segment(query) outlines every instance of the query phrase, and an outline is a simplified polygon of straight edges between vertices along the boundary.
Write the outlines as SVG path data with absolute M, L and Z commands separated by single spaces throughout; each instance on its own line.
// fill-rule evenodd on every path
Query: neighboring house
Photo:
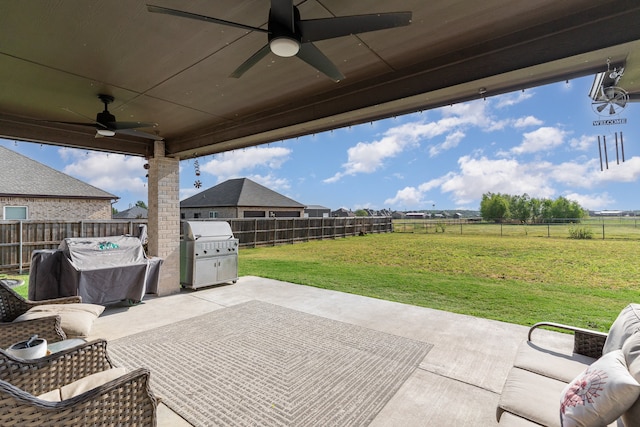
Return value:
M 392 219 L 404 219 L 406 215 L 404 212 L 398 211 L 393 211 L 391 217 L 392 215 Z
M 71 221 L 86 220 L 107 220 L 112 218 L 112 202 L 116 201 L 118 197 L 15 152 L 4 147 L 0 146 L 0 215 L 0 219 L 7 220 L 23 219 L 30 220 L 67 220 Z
M 138 206 L 133 207 L 117 213 L 112 215 L 114 219 L 148 219 L 148 209 Z
M 332 218 L 333 217 L 354 217 L 355 215 L 352 211 L 348 210 L 345 208 L 339 208 L 331 213 Z
M 304 213 L 305 217 L 316 218 L 329 217 L 331 214 L 331 209 L 320 205 L 310 205 L 305 208 Z
M 299 217 L 303 217 L 306 206 L 246 178 L 238 178 L 229 180 L 203 191 L 180 202 L 181 219 L 234 218 Z

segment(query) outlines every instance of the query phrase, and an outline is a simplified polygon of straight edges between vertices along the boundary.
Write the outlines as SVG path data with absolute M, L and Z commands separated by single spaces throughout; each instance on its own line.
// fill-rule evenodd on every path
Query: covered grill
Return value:
M 238 276 L 238 239 L 234 238 L 229 222 L 219 221 L 183 221 L 183 236 L 180 243 L 180 269 L 181 283 L 183 287 L 196 288 L 228 282 L 236 283 Z

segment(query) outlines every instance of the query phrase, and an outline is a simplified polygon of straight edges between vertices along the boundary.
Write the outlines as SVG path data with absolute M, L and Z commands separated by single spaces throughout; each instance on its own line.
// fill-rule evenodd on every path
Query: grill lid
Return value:
M 234 237 L 229 223 L 225 221 L 183 221 L 184 240 L 197 240 L 202 238 L 227 239 L 231 239 Z

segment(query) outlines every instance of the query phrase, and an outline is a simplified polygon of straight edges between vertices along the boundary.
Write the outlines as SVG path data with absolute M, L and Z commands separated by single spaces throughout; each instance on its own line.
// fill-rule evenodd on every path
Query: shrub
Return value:
M 593 237 L 593 233 L 591 229 L 587 227 L 583 226 L 581 227 L 573 226 L 569 228 L 569 238 L 576 239 L 592 239 Z

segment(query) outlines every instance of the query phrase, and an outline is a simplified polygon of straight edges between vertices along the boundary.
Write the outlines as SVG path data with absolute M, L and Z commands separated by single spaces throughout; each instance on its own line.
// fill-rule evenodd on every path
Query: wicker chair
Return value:
M 59 352 L 43 358 L 28 361 L 14 358 L 0 349 L 0 425 L 77 426 L 115 426 L 119 425 L 136 426 L 155 426 L 157 421 L 156 416 L 157 400 L 149 388 L 149 370 L 140 368 L 71 398 L 57 402 L 39 399 L 37 396 L 71 383 L 92 374 L 104 371 L 114 367 L 107 353 L 107 342 L 103 340 L 96 340 L 77 347 Z
M 16 342 L 23 340 L 31 335 L 36 334 L 50 342 L 57 342 L 67 338 L 60 325 L 61 320 L 59 316 L 53 316 L 21 322 L 13 322 L 17 317 L 26 312 L 31 308 L 38 305 L 47 304 L 55 304 L 78 303 L 82 302 L 79 296 L 68 297 L 39 301 L 33 301 L 27 300 L 18 294 L 7 284 L 0 279 L 0 348 L 6 348 Z

